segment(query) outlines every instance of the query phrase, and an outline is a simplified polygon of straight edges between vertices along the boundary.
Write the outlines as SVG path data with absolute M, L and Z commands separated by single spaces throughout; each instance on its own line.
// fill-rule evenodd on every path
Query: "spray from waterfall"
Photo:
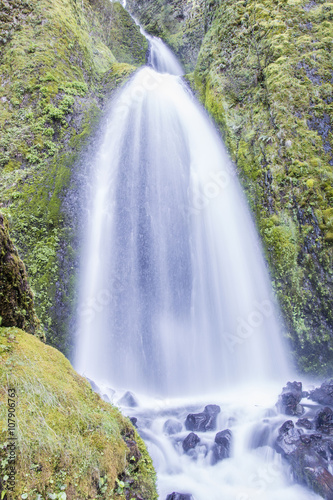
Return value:
M 177 60 L 160 40 L 149 36 L 150 50 L 149 66 L 139 70 L 116 98 L 111 107 L 103 143 L 95 160 L 92 172 L 93 191 L 83 256 L 78 320 L 76 366 L 79 371 L 96 380 L 108 380 L 111 385 L 154 394 L 175 395 L 213 391 L 244 380 L 285 379 L 288 370 L 278 313 L 253 221 L 238 182 L 235 170 L 213 125 L 180 76 L 184 72 Z

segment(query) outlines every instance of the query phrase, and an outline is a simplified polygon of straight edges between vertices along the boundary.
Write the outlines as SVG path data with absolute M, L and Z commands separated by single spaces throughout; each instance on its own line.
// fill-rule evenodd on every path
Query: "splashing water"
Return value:
M 268 500 L 309 500 L 319 497 L 293 483 L 284 464 L 268 442 L 259 447 L 253 446 L 254 426 L 267 421 L 267 405 L 272 403 L 281 386 L 290 375 L 276 306 L 255 228 L 232 165 L 216 130 L 181 78 L 183 71 L 177 59 L 160 40 L 145 34 L 150 44 L 149 66 L 139 70 L 112 103 L 102 145 L 94 162 L 92 196 L 82 263 L 75 366 L 82 373 L 106 386 L 137 391 L 143 404 L 134 410 L 123 408 L 128 415 L 139 417 L 140 431 L 147 444 L 157 470 L 160 499 L 173 491 L 192 493 L 197 500 Z M 194 458 L 182 453 L 180 443 L 188 433 L 183 429 L 170 439 L 163 431 L 165 420 L 171 416 L 183 421 L 190 410 L 200 410 L 200 401 L 222 405 L 217 429 L 231 428 L 234 438 L 231 458 L 211 466 L 211 442 L 215 435 L 205 434 Z M 269 388 L 271 402 L 263 401 L 259 389 L 263 381 L 277 383 Z M 275 431 L 285 418 L 274 412 L 268 423 Z M 192 393 L 197 407 L 188 398 Z M 242 393 L 240 388 L 245 381 L 247 385 Z M 152 395 L 163 399 L 151 400 Z

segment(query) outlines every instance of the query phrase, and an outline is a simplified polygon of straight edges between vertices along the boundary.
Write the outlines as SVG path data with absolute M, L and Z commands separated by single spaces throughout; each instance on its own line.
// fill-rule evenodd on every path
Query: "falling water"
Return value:
M 284 377 L 287 368 L 275 303 L 252 219 L 240 189 L 234 168 L 214 127 L 179 75 L 182 71 L 180 64 L 160 40 L 150 37 L 151 49 L 150 64 L 161 73 L 150 67 L 140 69 L 118 96 L 111 107 L 105 138 L 95 162 L 93 197 L 83 262 L 76 364 L 79 371 L 96 380 L 108 380 L 115 386 L 157 394 L 177 395 L 212 391 L 243 380 Z
M 148 446 L 158 473 L 158 487 L 161 500 L 173 491 L 191 493 L 196 500 L 277 500 L 305 500 L 319 498 L 307 490 L 294 484 L 285 466 L 272 447 L 274 434 L 285 419 L 273 408 L 277 393 L 289 373 L 276 306 L 253 222 L 239 185 L 235 170 L 212 123 L 181 78 L 182 68 L 174 56 L 160 40 L 147 36 L 150 44 L 149 66 L 140 69 L 112 102 L 103 141 L 93 163 L 91 200 L 81 269 L 80 304 L 78 317 L 76 366 L 79 371 L 99 383 L 101 392 L 117 403 L 124 390 L 133 389 L 139 396 L 139 407 L 122 409 L 126 414 L 138 417 L 139 429 Z M 191 455 L 183 453 L 182 442 L 188 433 L 183 425 L 188 412 L 202 409 L 206 403 L 220 404 L 221 410 L 217 429 L 230 428 L 234 437 L 230 458 L 212 466 L 213 432 L 200 435 L 200 444 Z M 163 425 L 170 416 L 178 420 L 180 427 L 174 435 L 166 436 Z M 273 381 L 267 391 L 262 384 Z

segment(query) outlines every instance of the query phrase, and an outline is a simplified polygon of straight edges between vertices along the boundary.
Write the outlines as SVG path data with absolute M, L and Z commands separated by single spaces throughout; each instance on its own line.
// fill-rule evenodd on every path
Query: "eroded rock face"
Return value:
M 216 426 L 217 416 L 221 411 L 219 405 L 207 405 L 203 412 L 195 414 L 189 414 L 186 419 L 185 424 L 186 429 L 191 431 L 198 432 L 203 432 L 216 430 Z
M 10 238 L 8 230 L 8 226 L 4 218 L 0 213 L 0 314 L 1 320 L 0 325 L 4 327 L 17 327 L 29 333 L 34 334 L 45 341 L 44 335 L 34 309 L 34 305 L 33 294 L 28 282 L 28 279 L 24 264 L 20 258 L 17 251 Z

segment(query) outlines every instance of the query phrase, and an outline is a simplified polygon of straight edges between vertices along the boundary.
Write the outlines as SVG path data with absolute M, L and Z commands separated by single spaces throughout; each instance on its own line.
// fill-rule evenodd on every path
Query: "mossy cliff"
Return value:
M 0 325 L 8 327 L 16 326 L 23 329 L 28 332 L 36 335 L 45 341 L 43 332 L 35 312 L 32 292 L 29 285 L 25 267 L 18 254 L 9 236 L 8 225 L 4 218 L 0 213 Z
M 161 37 L 171 47 L 182 62 L 185 68 L 188 72 L 194 69 L 198 56 L 202 40 L 208 28 L 211 17 L 211 7 L 214 1 L 210 0 L 205 1 L 199 0 L 173 0 L 169 2 L 162 0 L 128 0 L 127 3 L 128 8 L 140 21 L 149 33 Z
M 156 500 L 157 496 L 155 486 L 155 474 L 144 444 L 128 419 L 122 416 L 116 408 L 102 400 L 91 388 L 88 382 L 73 370 L 68 360 L 57 350 L 41 342 L 35 337 L 15 328 L 0 328 L 0 495 L 2 499 L 56 499 L 60 500 L 117 499 Z M 13 476 L 11 459 L 15 460 L 15 484 L 13 492 L 11 488 Z M 8 433 L 8 421 L 14 434 Z
M 10 224 L 11 234 L 21 256 L 25 262 L 35 296 L 36 310 L 46 332 L 47 341 L 68 354 L 70 348 L 68 338 L 68 323 L 73 308 L 77 243 L 78 203 L 73 197 L 82 187 L 76 182 L 79 175 L 78 160 L 101 119 L 105 105 L 113 91 L 121 84 L 145 61 L 147 43 L 132 19 L 119 3 L 112 3 L 108 0 L 0 0 L 0 211 L 5 214 Z
M 273 284 L 281 305 L 288 334 L 299 365 L 302 370 L 325 374 L 333 372 L 333 185 L 332 113 L 333 67 L 332 61 L 333 19 L 333 5 L 330 1 L 286 0 L 239 1 L 223 0 L 212 2 L 198 2 L 195 12 L 200 11 L 206 32 L 201 38 L 196 33 L 196 43 L 200 50 L 195 70 L 188 78 L 196 93 L 219 126 L 231 156 L 236 165 L 259 229 L 271 270 Z M 162 20 L 161 0 L 129 0 L 132 10 L 150 31 L 161 35 L 183 59 L 187 57 L 186 50 L 179 51 L 179 44 L 172 41 L 170 23 L 177 29 L 177 41 L 186 39 L 190 12 L 179 22 L 173 20 L 176 7 Z M 180 10 L 185 2 L 175 1 Z M 155 16 L 159 5 L 160 13 Z

